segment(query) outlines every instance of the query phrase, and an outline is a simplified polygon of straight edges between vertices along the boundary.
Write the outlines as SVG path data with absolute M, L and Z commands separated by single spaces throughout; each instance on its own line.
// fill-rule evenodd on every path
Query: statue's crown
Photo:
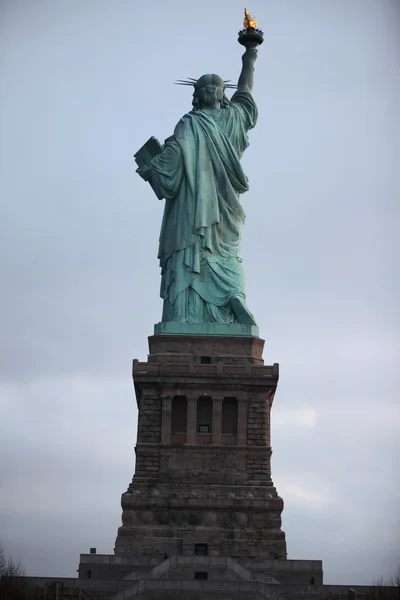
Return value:
M 213 85 L 217 87 L 236 89 L 238 87 L 234 84 L 230 83 L 230 80 L 224 80 L 217 75 L 213 74 L 205 74 L 198 79 L 190 78 L 186 80 L 178 80 L 175 84 L 180 85 L 191 86 L 195 88 L 195 91 L 204 87 L 208 85 Z

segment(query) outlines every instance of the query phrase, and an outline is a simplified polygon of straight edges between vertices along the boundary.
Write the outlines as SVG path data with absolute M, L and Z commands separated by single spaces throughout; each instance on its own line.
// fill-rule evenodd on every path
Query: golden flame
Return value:
M 249 14 L 246 8 L 244 9 L 245 13 L 245 16 L 243 24 L 244 28 L 257 28 L 257 23 L 255 19 Z

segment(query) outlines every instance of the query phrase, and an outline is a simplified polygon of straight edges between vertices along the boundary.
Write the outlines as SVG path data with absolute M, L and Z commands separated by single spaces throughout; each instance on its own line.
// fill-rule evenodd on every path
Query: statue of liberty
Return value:
M 239 161 L 248 145 L 248 131 L 257 124 L 257 107 L 252 96 L 254 64 L 257 56 L 256 46 L 261 42 L 247 37 L 242 62 L 242 69 L 236 87 L 214 74 L 207 74 L 197 79 L 179 82 L 194 87 L 192 111 L 182 117 L 176 126 L 173 134 L 158 151 L 154 157 L 137 171 L 142 178 L 150 183 L 158 198 L 166 200 L 159 242 L 159 258 L 161 270 L 161 296 L 164 300 L 162 321 L 180 323 L 214 323 L 256 325 L 254 318 L 246 305 L 245 297 L 244 272 L 240 255 L 240 244 L 245 215 L 239 197 L 249 189 L 247 178 Z M 225 94 L 226 88 L 237 88 L 230 101 Z M 248 25 L 249 29 L 239 33 L 261 32 Z

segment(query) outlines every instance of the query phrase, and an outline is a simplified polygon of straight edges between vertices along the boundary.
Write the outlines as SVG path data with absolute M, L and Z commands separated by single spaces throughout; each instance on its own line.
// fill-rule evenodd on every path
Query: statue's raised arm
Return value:
M 249 13 L 245 7 L 244 11 L 245 15 L 243 25 L 244 29 L 239 32 L 238 42 L 244 46 L 245 46 L 246 50 L 242 57 L 243 66 L 238 82 L 238 89 L 244 89 L 251 92 L 253 87 L 253 82 L 254 64 L 257 58 L 258 49 L 257 48 L 263 41 L 263 32 L 257 28 L 257 22 Z
M 253 88 L 254 72 L 254 65 L 257 58 L 257 54 L 258 52 L 256 44 L 247 47 L 245 52 L 242 57 L 242 69 L 238 81 L 237 87 L 240 89 L 246 90 L 251 92 Z

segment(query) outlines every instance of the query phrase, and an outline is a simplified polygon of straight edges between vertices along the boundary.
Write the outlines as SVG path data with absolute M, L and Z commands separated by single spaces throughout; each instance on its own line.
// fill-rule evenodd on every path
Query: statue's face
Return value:
M 225 86 L 223 80 L 218 75 L 210 74 L 206 74 L 199 78 L 196 83 L 194 95 L 200 104 L 207 105 L 214 105 L 220 102 L 223 98 Z

